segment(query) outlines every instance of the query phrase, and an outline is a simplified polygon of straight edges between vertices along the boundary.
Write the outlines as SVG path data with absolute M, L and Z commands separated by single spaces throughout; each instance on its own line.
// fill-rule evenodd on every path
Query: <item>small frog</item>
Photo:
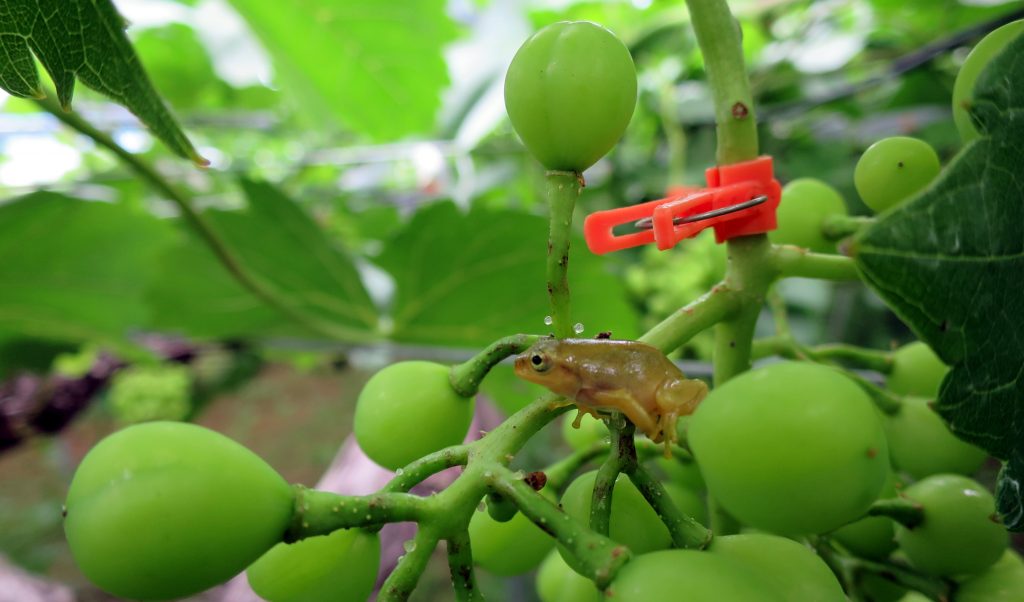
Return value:
M 653 441 L 666 443 L 666 455 L 670 455 L 670 445 L 677 440 L 676 424 L 679 417 L 691 414 L 708 393 L 707 385 L 699 380 L 686 378 L 679 368 L 654 347 L 635 341 L 603 339 L 565 339 L 543 338 L 515 359 L 515 372 L 520 378 L 543 385 L 552 391 L 575 401 L 578 411 L 574 426 L 578 427 L 583 414 L 589 414 L 599 418 L 597 410 L 619 410 Z

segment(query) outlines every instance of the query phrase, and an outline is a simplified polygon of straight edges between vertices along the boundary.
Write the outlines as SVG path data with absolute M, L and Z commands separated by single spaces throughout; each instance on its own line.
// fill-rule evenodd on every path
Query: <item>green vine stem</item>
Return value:
M 420 525 L 410 547 L 405 555 L 401 557 L 396 567 L 383 583 L 376 602 L 405 602 L 412 593 L 421 577 L 440 538 L 428 526 Z
M 116 143 L 110 136 L 96 128 L 73 112 L 63 110 L 51 94 L 45 98 L 32 100 L 39 106 L 62 122 L 110 151 L 120 159 L 133 171 L 176 205 L 185 221 L 199 236 L 218 260 L 242 287 L 267 304 L 302 325 L 329 338 L 351 342 L 368 342 L 378 338 L 365 332 L 345 327 L 310 314 L 294 303 L 284 294 L 250 271 L 206 220 L 193 208 L 191 199 L 172 185 L 150 165 Z
M 890 518 L 909 529 L 913 529 L 921 524 L 925 518 L 924 509 L 920 504 L 905 498 L 898 498 L 881 499 L 873 503 L 867 513 L 868 516 L 884 516 Z
M 550 220 L 546 270 L 548 292 L 553 329 L 557 338 L 568 338 L 574 335 L 570 309 L 568 280 L 567 276 L 572 218 L 575 204 L 583 185 L 582 175 L 576 172 L 562 171 L 548 171 L 545 175 L 545 195 L 549 204 Z
M 775 269 L 781 278 L 795 277 L 810 278 L 831 281 L 860 281 L 860 275 L 852 258 L 841 255 L 814 253 L 803 248 L 790 245 L 779 245 L 772 248 Z
M 911 590 L 916 591 L 937 602 L 947 602 L 952 599 L 953 588 L 951 584 L 942 579 L 934 578 L 918 573 L 909 567 L 904 565 L 891 562 L 879 562 L 857 559 L 852 562 L 853 583 L 857 584 L 861 580 L 860 576 L 866 573 L 871 573 Z
M 455 466 L 465 465 L 468 461 L 469 451 L 469 445 L 457 445 L 440 450 L 418 459 L 396 472 L 395 477 L 381 489 L 381 492 L 407 492 L 415 486 L 434 474 Z
M 500 362 L 509 356 L 523 352 L 531 346 L 539 337 L 535 335 L 518 334 L 499 339 L 472 358 L 461 364 L 452 367 L 449 378 L 451 385 L 456 392 L 465 397 L 473 396 L 478 392 L 480 383 L 489 371 Z
M 295 499 L 295 510 L 292 521 L 285 535 L 285 542 L 293 542 L 308 537 L 328 534 L 338 529 L 374 526 L 389 522 L 416 521 L 423 517 L 425 509 L 424 498 L 404 493 L 377 493 L 365 496 L 348 496 L 306 488 L 297 484 L 293 488 Z
M 633 445 L 635 426 L 618 413 L 606 421 L 610 434 L 610 447 L 608 456 L 597 471 L 592 491 L 589 521 L 591 529 L 602 535 L 609 535 L 612 504 L 615 484 L 619 474 L 629 466 L 631 451 L 632 455 L 631 463 L 636 466 L 636 454 Z
M 686 0 L 694 30 L 702 55 L 715 106 L 717 141 L 717 162 L 721 165 L 736 163 L 756 158 L 758 154 L 758 137 L 752 97 L 744 65 L 740 25 L 733 17 L 725 0 Z
M 769 289 L 777 274 L 771 259 L 771 246 L 766 236 L 762 235 L 739 237 L 728 241 L 728 262 L 726 284 L 740 296 L 740 307 L 731 317 L 719 323 L 715 331 L 714 364 L 713 376 L 715 386 L 719 386 L 734 376 L 748 370 L 751 365 L 751 347 L 755 326 Z
M 484 599 L 476 583 L 470 539 L 467 531 L 463 530 L 447 538 L 446 543 L 448 562 L 456 599 L 459 602 L 483 602 Z
M 576 565 L 601 589 L 606 588 L 617 572 L 632 557 L 629 549 L 600 534 L 596 533 L 580 522 L 571 518 L 541 494 L 537 492 L 505 467 L 496 467 L 486 475 L 493 490 L 514 501 L 526 517 L 565 546 L 576 560 Z
M 561 491 L 573 476 L 586 464 L 608 453 L 609 444 L 604 442 L 596 442 L 587 447 L 574 451 L 569 455 L 551 465 L 543 471 L 547 478 L 547 488 L 552 491 Z
M 651 506 L 657 513 L 670 532 L 674 548 L 701 549 L 709 545 L 713 537 L 713 533 L 694 519 L 681 511 L 672 501 L 660 482 L 656 479 L 642 466 L 636 466 L 628 475 L 631 480 Z
M 737 311 L 741 304 L 741 297 L 724 283 L 719 283 L 707 293 L 673 313 L 643 335 L 638 340 L 658 348 L 664 353 L 668 353 L 682 346 L 696 335 L 720 322 Z
M 876 222 L 875 217 L 839 215 L 827 216 L 822 224 L 822 233 L 826 239 L 836 241 L 847 237 L 857 233 L 862 229 Z

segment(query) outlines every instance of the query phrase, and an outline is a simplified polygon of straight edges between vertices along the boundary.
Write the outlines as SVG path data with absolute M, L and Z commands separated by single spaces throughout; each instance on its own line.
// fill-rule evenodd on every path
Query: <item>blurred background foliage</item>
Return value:
M 151 164 L 193 199 L 246 266 L 306 311 L 338 327 L 328 340 L 262 303 L 240 286 L 181 222 L 172 205 L 109 153 L 66 128 L 31 102 L 0 95 L 0 450 L 0 552 L 32 570 L 75 582 L 61 539 L 58 507 L 67 473 L 95 437 L 116 423 L 160 416 L 208 421 L 271 457 L 290 479 L 314 481 L 347 431 L 351 403 L 368 368 L 398 356 L 454 360 L 507 333 L 544 331 L 544 208 L 539 200 L 542 168 L 523 151 L 504 114 L 503 72 L 518 46 L 537 28 L 560 19 L 591 19 L 616 31 L 634 54 L 640 86 L 638 107 L 621 145 L 589 171 L 578 214 L 658 198 L 672 185 L 701 184 L 714 155 L 713 112 L 697 46 L 680 0 L 300 0 L 285 9 L 271 0 L 116 0 L 142 64 L 211 167 L 203 171 L 175 157 L 122 108 L 79 86 L 75 111 Z M 954 76 L 968 49 L 984 33 L 1022 13 L 1021 2 L 981 0 L 734 0 L 757 106 L 763 152 L 774 156 L 780 181 L 809 176 L 823 179 L 842 192 L 852 214 L 867 212 L 852 187 L 855 158 L 878 138 L 904 133 L 923 138 L 948 160 L 961 144 L 949 112 Z M 723 251 L 704 236 L 665 253 L 648 247 L 596 258 L 576 239 L 570 273 L 575 315 L 587 336 L 606 331 L 632 338 L 721 278 Z M 805 342 L 842 341 L 883 348 L 910 335 L 864 287 L 793 280 L 783 286 L 797 337 Z M 522 404 L 530 392 L 506 370 L 489 377 L 485 390 L 508 412 Z M 707 361 L 709 340 L 699 337 L 680 353 L 685 359 Z M 290 432 L 310 443 L 270 450 L 265 440 Z M 61 430 L 84 409 L 89 419 L 59 440 L 34 436 Z M 219 410 L 207 403 L 245 383 Z M 163 403 L 133 404 L 140 390 Z

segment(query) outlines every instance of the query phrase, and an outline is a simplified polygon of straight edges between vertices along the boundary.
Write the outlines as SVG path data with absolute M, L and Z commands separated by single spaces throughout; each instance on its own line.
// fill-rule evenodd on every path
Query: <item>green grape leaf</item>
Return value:
M 297 204 L 271 185 L 261 182 L 242 180 L 241 184 L 249 205 L 245 211 L 207 211 L 205 216 L 240 262 L 266 286 L 275 290 L 292 307 L 329 326 L 334 336 L 342 340 L 361 341 L 376 338 L 377 311 L 352 260 L 337 249 L 313 220 Z M 156 327 L 180 331 L 198 337 L 309 335 L 308 329 L 300 327 L 241 287 L 206 247 L 189 238 L 161 259 L 160 272 L 165 277 L 155 282 L 148 296 L 155 308 L 154 323 Z
M 62 342 L 106 341 L 116 343 L 146 322 L 148 311 L 143 299 L 145 286 L 156 257 L 171 240 L 172 231 L 168 224 L 145 214 L 131 211 L 120 205 L 82 201 L 51 192 L 37 192 L 0 207 L 0 292 L 0 332 L 10 336 L 33 337 Z
M 393 336 L 397 341 L 475 347 L 516 332 L 548 333 L 544 318 L 549 312 L 545 275 L 548 223 L 541 217 L 512 210 L 497 210 L 475 207 L 465 214 L 449 201 L 423 207 L 388 244 L 376 262 L 393 276 L 397 286 L 392 310 Z M 585 331 L 579 336 L 593 336 L 599 331 L 611 331 L 616 338 L 635 338 L 637 318 L 629 303 L 622 283 L 606 270 L 606 259 L 590 254 L 580 238 L 572 244 L 569 275 L 573 320 L 584 325 Z
M 435 124 L 435 115 L 440 105 L 440 92 L 448 82 L 447 70 L 442 51 L 445 44 L 454 39 L 457 30 L 445 12 L 446 2 L 442 0 L 407 0 L 400 2 L 381 2 L 377 0 L 300 0 L 289 4 L 285 11 L 279 3 L 263 0 L 231 0 L 232 4 L 248 22 L 273 57 L 279 83 L 302 100 L 304 107 L 316 109 L 352 130 L 379 140 L 393 139 L 408 134 L 430 131 Z
M 144 123 L 177 155 L 204 165 L 208 162 L 199 155 L 151 84 L 124 31 L 126 24 L 110 0 L 0 0 L 0 87 L 16 97 L 45 97 L 32 54 L 37 57 L 52 78 L 59 102 L 65 110 L 70 110 L 76 79 L 126 107 Z
M 1024 413 L 1024 232 L 1024 171 L 1024 117 L 1019 110 L 1024 90 L 1024 38 L 997 58 L 979 80 L 975 97 L 985 99 L 985 106 L 977 108 L 989 134 L 969 145 L 950 163 L 935 183 L 916 198 L 890 212 L 857 236 L 855 246 L 856 260 L 866 280 L 925 342 L 952 368 L 943 383 L 936 406 L 955 434 L 1005 461 L 997 491 L 998 509 L 1008 529 L 1024 531 Z

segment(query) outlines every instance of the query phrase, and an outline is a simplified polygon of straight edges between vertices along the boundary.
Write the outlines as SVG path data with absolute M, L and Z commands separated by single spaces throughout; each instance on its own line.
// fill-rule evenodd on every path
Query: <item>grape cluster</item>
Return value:
M 107 394 L 107 398 L 110 409 L 119 421 L 129 424 L 157 420 L 183 420 L 192 410 L 192 374 L 189 367 L 181 364 L 162 363 L 154 365 L 137 364 L 122 369 L 113 376 Z

